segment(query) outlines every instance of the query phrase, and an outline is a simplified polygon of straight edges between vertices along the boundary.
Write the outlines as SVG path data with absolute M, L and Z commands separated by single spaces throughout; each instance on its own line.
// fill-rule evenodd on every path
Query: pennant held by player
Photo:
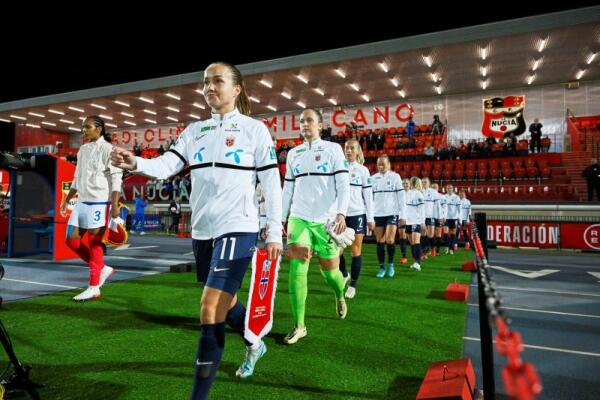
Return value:
M 266 249 L 257 249 L 253 255 L 252 264 L 252 272 L 247 309 L 245 320 L 245 331 L 244 336 L 248 341 L 255 342 L 270 332 L 273 324 L 273 319 L 274 303 L 279 269 L 281 257 L 275 260 L 268 260 Z

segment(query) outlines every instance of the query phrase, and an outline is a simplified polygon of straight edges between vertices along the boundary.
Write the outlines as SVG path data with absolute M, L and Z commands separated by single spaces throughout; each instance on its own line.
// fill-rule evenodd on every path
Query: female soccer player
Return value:
M 359 142 L 355 138 L 346 142 L 345 147 L 346 158 L 349 163 L 350 183 L 350 198 L 346 220 L 346 226 L 355 230 L 355 239 L 350 248 L 351 252 L 352 260 L 349 285 L 345 295 L 348 298 L 354 298 L 356 294 L 356 286 L 359 276 L 362 264 L 362 242 L 367 229 L 371 232 L 375 230 L 375 224 L 373 214 L 373 205 L 371 180 L 369 170 L 363 166 L 364 158 Z M 343 248 L 340 251 L 340 269 L 346 279 L 347 275 Z
M 289 213 L 287 242 L 290 261 L 289 292 L 294 327 L 283 340 L 288 344 L 293 344 L 307 335 L 305 320 L 305 306 L 307 294 L 307 278 L 309 263 L 313 253 L 318 257 L 322 275 L 335 294 L 337 316 L 342 319 L 346 318 L 347 308 L 344 296 L 344 290 L 346 282 L 339 268 L 339 252 L 338 247 L 327 232 L 325 224 L 330 220 L 336 223 L 335 233 L 340 234 L 346 230 L 345 218 L 347 214 L 349 195 L 348 163 L 345 159 L 342 149 L 338 144 L 322 140 L 319 136 L 323 126 L 323 118 L 321 113 L 314 109 L 305 109 L 300 116 L 300 126 L 305 142 L 288 152 L 283 198 L 283 215 L 285 219 Z
M 80 147 L 77 157 L 78 161 L 73 182 L 68 194 L 61 204 L 60 210 L 61 216 L 66 217 L 67 207 L 72 197 L 77 194 L 78 200 L 69 218 L 67 230 L 67 246 L 89 265 L 89 285 L 87 289 L 72 299 L 76 301 L 85 301 L 100 298 L 100 288 L 114 271 L 111 267 L 104 265 L 102 241 L 108 221 L 109 210 L 113 218 L 118 218 L 120 209 L 118 205 L 120 196 L 122 180 L 122 170 L 111 165 L 110 159 L 113 146 L 104 138 L 107 134 L 104 121 L 100 117 L 90 116 L 83 121 L 82 131 L 88 142 Z M 89 248 L 81 240 L 87 231 L 89 235 Z
M 406 216 L 404 215 L 399 217 L 398 224 L 398 234 L 400 243 L 401 253 L 402 253 L 401 264 L 407 264 L 406 250 L 406 246 L 408 239 L 406 233 Z M 406 202 L 406 194 L 410 189 L 410 181 L 407 177 L 402 180 L 402 189 L 401 193 L 402 203 L 405 204 Z
M 457 242 L 457 229 L 461 224 L 460 208 L 461 202 L 460 198 L 454 192 L 454 186 L 450 184 L 446 186 L 447 208 L 448 208 L 447 215 L 446 225 L 448 228 L 448 238 L 447 242 L 448 246 L 448 251 L 450 254 L 454 254 L 454 250 L 456 250 Z
M 410 180 L 410 189 L 406 194 L 406 233 L 410 242 L 412 254 L 415 261 L 409 268 L 419 271 L 421 270 L 421 246 L 420 242 L 422 229 L 425 223 L 425 203 L 423 193 L 423 186 L 420 178 L 413 176 Z
M 372 176 L 373 195 L 375 227 L 375 233 L 377 245 L 377 255 L 379 263 L 379 270 L 376 276 L 381 279 L 386 276 L 385 257 L 385 246 L 387 243 L 387 252 L 388 256 L 387 273 L 388 277 L 393 277 L 395 273 L 393 262 L 395 250 L 395 238 L 398 225 L 398 215 L 404 215 L 405 210 L 404 191 L 400 175 L 390 170 L 390 162 L 387 155 L 383 155 L 378 158 L 377 163 L 378 172 Z
M 266 245 L 269 259 L 276 259 L 282 250 L 281 193 L 276 157 L 269 131 L 262 122 L 249 117 L 249 101 L 240 71 L 229 63 L 217 62 L 208 66 L 204 73 L 203 94 L 212 111 L 211 118 L 190 124 L 183 132 L 175 144 L 160 157 L 148 160 L 136 157 L 129 151 L 116 148 L 112 156 L 114 165 L 160 179 L 166 179 L 182 170 L 187 163 L 191 171 L 192 189 L 190 198 L 193 246 L 196 263 L 198 280 L 206 283 L 201 298 L 201 331 L 196 360 L 196 371 L 192 394 L 192 400 L 206 399 L 220 363 L 224 348 L 226 322 L 243 338 L 245 309 L 236 296 L 252 257 L 259 229 L 258 211 L 254 200 L 257 177 L 261 182 L 266 204 L 266 211 L 269 229 Z M 265 354 L 266 346 L 262 340 L 257 343 L 246 342 L 247 348 L 245 360 L 236 372 L 237 377 L 247 378 L 252 375 L 257 360 Z
M 470 246 L 468 231 L 468 226 L 471 219 L 471 204 L 470 200 L 466 196 L 466 190 L 463 188 L 459 190 L 459 196 L 461 200 L 460 211 L 460 218 L 462 222 L 461 226 L 464 240 L 465 240 L 465 248 L 469 250 Z
M 434 231 L 436 215 L 436 211 L 435 202 L 438 195 L 437 191 L 431 188 L 430 179 L 426 177 L 422 179 L 424 200 L 425 200 L 425 226 L 426 232 L 423 233 L 426 235 L 427 246 L 429 249 L 431 256 L 435 256 L 436 253 L 435 248 L 434 236 L 435 232 Z

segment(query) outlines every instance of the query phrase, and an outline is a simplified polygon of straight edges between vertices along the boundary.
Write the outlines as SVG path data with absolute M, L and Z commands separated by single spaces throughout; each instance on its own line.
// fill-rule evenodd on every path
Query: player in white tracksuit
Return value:
M 420 241 L 421 237 L 421 233 L 425 224 L 425 202 L 423 194 L 423 186 L 420 178 L 413 176 L 410 180 L 410 188 L 406 194 L 406 232 L 410 242 L 412 254 L 415 261 L 409 268 L 420 271 L 421 267 L 421 253 L 422 253 Z
M 400 215 L 398 221 L 398 234 L 401 252 L 402 253 L 401 264 L 407 264 L 407 253 L 406 251 L 407 243 L 409 243 L 408 237 L 406 233 L 406 215 Z M 401 196 L 403 204 L 406 204 L 406 194 L 410 189 L 410 181 L 407 177 L 402 180 L 402 187 Z
M 104 265 L 102 243 L 108 221 L 109 208 L 112 218 L 118 218 L 120 209 L 118 205 L 120 196 L 122 181 L 122 170 L 111 165 L 110 160 L 111 151 L 113 146 L 105 140 L 106 133 L 105 124 L 102 118 L 95 116 L 90 116 L 83 121 L 82 131 L 88 141 L 80 147 L 77 157 L 78 161 L 73 181 L 69 193 L 62 202 L 60 209 L 61 215 L 65 218 L 70 199 L 77 193 L 78 200 L 72 211 L 68 222 L 67 235 L 67 246 L 80 256 L 89 266 L 89 285 L 87 289 L 73 298 L 76 302 L 100 298 L 100 288 L 114 271 L 111 267 Z M 89 247 L 80 240 L 87 231 Z
M 373 213 L 373 198 L 371 180 L 369 170 L 363 165 L 364 161 L 362 150 L 358 141 L 352 138 L 345 143 L 345 150 L 346 158 L 349 163 L 350 185 L 350 198 L 346 220 L 347 226 L 355 230 L 355 239 L 350 248 L 352 259 L 350 275 L 351 279 L 345 295 L 348 298 L 354 298 L 356 291 L 356 285 L 359 277 L 362 264 L 362 242 L 367 230 L 372 233 L 375 229 L 375 225 Z M 342 249 L 340 252 L 340 268 L 345 278 L 348 275 L 345 264 L 345 260 Z
M 442 242 L 443 226 L 445 222 L 446 206 L 445 207 L 446 199 L 445 195 L 439 193 L 439 186 L 437 183 L 433 183 L 431 186 L 435 193 L 434 202 L 434 244 L 435 246 L 432 250 L 432 255 L 435 256 L 439 254 L 440 248 Z
M 469 224 L 471 220 L 471 204 L 470 200 L 466 196 L 466 191 L 463 187 L 459 191 L 459 196 L 461 200 L 460 211 L 461 209 L 461 219 L 462 223 L 461 226 L 466 249 L 470 249 L 470 240 L 468 232 L 469 232 Z
M 379 263 L 379 270 L 377 274 L 378 279 L 386 276 L 385 259 L 385 246 L 387 243 L 387 252 L 388 256 L 387 273 L 388 277 L 393 277 L 395 273 L 393 262 L 395 250 L 395 238 L 398 225 L 398 215 L 404 215 L 405 211 L 404 191 L 400 175 L 391 170 L 389 159 L 387 155 L 383 155 L 378 158 L 377 163 L 378 172 L 371 177 L 373 188 L 373 197 L 375 226 L 375 233 L 377 245 L 377 255 Z
M 323 140 L 319 137 L 323 126 L 323 118 L 321 113 L 314 109 L 305 109 L 300 116 L 300 126 L 305 142 L 289 151 L 283 193 L 283 219 L 289 216 L 287 228 L 288 255 L 290 259 L 289 292 L 294 327 L 284 339 L 284 342 L 291 345 L 307 335 L 305 323 L 305 309 L 307 293 L 307 277 L 310 260 L 314 253 L 318 256 L 322 276 L 335 293 L 337 316 L 342 319 L 346 318 L 347 309 L 344 292 L 346 282 L 339 268 L 339 249 L 325 229 L 326 222 L 334 220 L 337 224 L 336 233 L 340 234 L 346 230 L 346 218 L 350 193 L 348 163 L 339 144 Z
M 136 157 L 129 151 L 122 149 L 113 150 L 113 164 L 148 176 L 165 179 L 181 171 L 188 164 L 190 169 L 192 186 L 190 198 L 193 247 L 196 260 L 197 278 L 205 284 L 201 300 L 201 331 L 196 360 L 196 370 L 192 392 L 192 400 L 207 398 L 223 354 L 226 322 L 243 338 L 244 330 L 245 309 L 236 296 L 255 249 L 259 227 L 259 218 L 255 190 L 257 179 L 261 182 L 265 202 L 268 230 L 266 245 L 269 260 L 276 259 L 282 251 L 282 195 L 275 151 L 269 131 L 262 122 L 249 117 L 249 103 L 241 73 L 233 65 L 219 62 L 209 65 L 204 72 L 203 94 L 212 111 L 211 118 L 190 124 L 171 148 L 160 157 L 149 160 Z M 247 348 L 245 360 L 236 372 L 237 377 L 247 378 L 252 375 L 256 361 L 267 351 L 262 340 L 257 343 L 246 342 Z
M 438 194 L 436 190 L 432 189 L 429 178 L 426 177 L 422 179 L 423 189 L 423 193 L 425 204 L 425 224 L 426 246 L 425 255 L 429 251 L 432 256 L 435 256 L 434 230 L 436 215 L 436 201 Z
M 448 227 L 448 237 L 447 246 L 450 254 L 453 254 L 457 244 L 457 228 L 461 226 L 460 200 L 459 196 L 455 194 L 453 185 L 450 184 L 446 186 L 447 208 L 446 226 Z

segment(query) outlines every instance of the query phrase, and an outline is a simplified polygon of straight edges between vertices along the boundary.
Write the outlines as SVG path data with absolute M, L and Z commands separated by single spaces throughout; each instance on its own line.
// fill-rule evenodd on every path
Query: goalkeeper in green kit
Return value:
M 301 114 L 300 126 L 305 142 L 288 152 L 285 182 L 283 192 L 283 215 L 284 219 L 289 215 L 287 232 L 288 254 L 290 259 L 289 292 L 293 318 L 295 326 L 283 341 L 288 344 L 293 344 L 307 335 L 305 320 L 305 306 L 307 294 L 307 278 L 309 263 L 313 253 L 318 257 L 322 275 L 335 294 L 336 311 L 339 318 L 344 319 L 347 313 L 347 307 L 344 297 L 344 292 L 347 281 L 339 270 L 339 247 L 345 247 L 354 241 L 354 231 L 346 227 L 345 218 L 348 206 L 350 189 L 348 165 L 341 146 L 336 143 L 321 140 L 320 135 L 323 124 L 322 114 L 318 110 L 306 109 Z

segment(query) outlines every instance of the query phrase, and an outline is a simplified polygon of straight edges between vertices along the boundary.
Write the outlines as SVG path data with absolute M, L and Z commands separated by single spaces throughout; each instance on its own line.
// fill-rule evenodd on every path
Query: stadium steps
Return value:
M 587 185 L 585 179 L 581 177 L 583 170 L 591 163 L 592 153 L 591 151 L 569 152 L 563 153 L 563 164 L 566 171 L 566 175 L 570 178 L 570 182 L 575 191 L 576 198 L 580 201 L 587 201 Z

